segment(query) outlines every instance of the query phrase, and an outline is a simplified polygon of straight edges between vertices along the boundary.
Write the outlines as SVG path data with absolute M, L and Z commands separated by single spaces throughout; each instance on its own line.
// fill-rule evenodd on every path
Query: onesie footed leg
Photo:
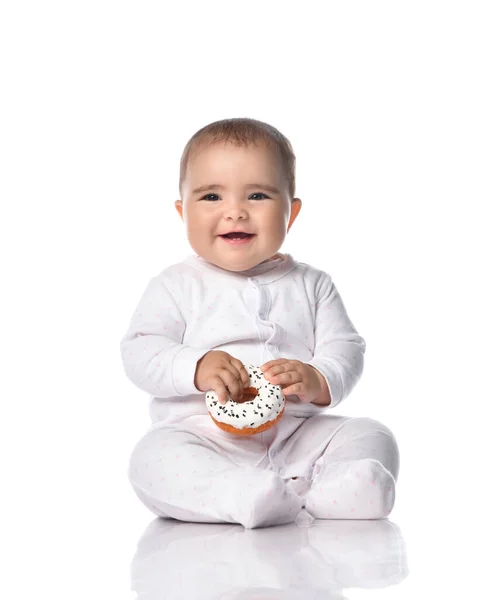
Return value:
M 209 486 L 195 486 L 199 491 L 194 497 L 184 492 L 178 490 L 166 496 L 162 495 L 153 496 L 136 484 L 132 483 L 137 496 L 153 513 L 163 517 L 168 517 L 190 522 L 213 523 L 230 523 L 241 524 L 247 529 L 252 529 L 290 523 L 294 521 L 301 509 L 304 500 L 286 487 L 284 481 L 273 472 L 249 467 L 232 467 L 231 469 L 211 476 Z M 178 493 L 186 499 L 180 502 L 176 498 Z
M 362 459 L 346 461 L 329 461 L 323 456 L 317 462 L 314 469 L 313 480 L 306 499 L 306 509 L 313 517 L 321 519 L 381 519 L 387 517 L 393 508 L 395 497 L 395 481 L 392 475 L 377 459 Z
M 312 481 L 310 489 L 306 496 L 306 509 L 313 517 L 325 519 L 382 519 L 389 515 L 393 507 L 395 499 L 395 485 L 399 469 L 399 451 L 394 435 L 384 424 L 369 418 L 351 418 L 341 424 L 329 442 L 322 456 L 316 460 L 311 477 Z
M 190 522 L 211 523 L 238 523 L 249 529 L 293 522 L 302 505 L 302 498 L 287 488 L 284 482 L 275 472 L 250 466 L 240 466 L 210 447 L 209 442 L 187 431 L 160 429 L 149 431 L 138 443 L 130 459 L 128 475 L 133 488 L 139 499 L 156 515 Z

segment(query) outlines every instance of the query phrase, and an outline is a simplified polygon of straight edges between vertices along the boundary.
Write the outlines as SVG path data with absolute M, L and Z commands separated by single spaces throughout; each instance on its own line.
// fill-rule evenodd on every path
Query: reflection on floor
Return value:
M 272 600 L 276 599 L 297 600 L 344 600 L 343 590 L 350 588 L 382 588 L 400 583 L 408 574 L 405 544 L 399 527 L 388 520 L 312 520 L 304 510 L 304 518 L 292 524 L 248 530 L 238 524 L 189 523 L 171 519 L 157 518 L 151 522 L 140 538 L 131 566 L 131 584 L 138 598 L 180 600 Z

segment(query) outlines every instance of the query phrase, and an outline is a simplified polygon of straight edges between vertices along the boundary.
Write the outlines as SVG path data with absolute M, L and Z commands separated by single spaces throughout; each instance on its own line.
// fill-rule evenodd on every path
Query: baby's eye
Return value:
M 266 194 L 258 192 L 258 193 L 251 194 L 253 195 L 251 196 L 257 195 L 264 196 L 268 198 L 268 196 Z
M 219 196 L 216 194 L 210 193 L 212 194 L 206 194 L 206 195 L 202 197 L 202 199 L 206 199 L 209 196 Z

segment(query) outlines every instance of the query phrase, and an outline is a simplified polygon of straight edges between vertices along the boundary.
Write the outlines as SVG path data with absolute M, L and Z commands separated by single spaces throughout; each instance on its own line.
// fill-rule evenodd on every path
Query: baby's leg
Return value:
M 250 466 L 241 466 L 215 450 L 199 436 L 184 429 L 166 427 L 151 430 L 138 442 L 130 458 L 129 477 L 137 496 L 156 515 L 185 521 L 208 523 L 238 523 L 249 529 L 292 522 L 301 508 L 302 499 L 286 487 L 285 483 L 275 472 Z
M 392 510 L 395 499 L 395 485 L 399 469 L 399 453 L 395 438 L 387 427 L 375 420 L 366 418 L 352 418 L 345 422 L 330 441 L 322 457 L 318 459 L 313 470 L 311 486 L 307 494 L 305 507 L 310 514 L 316 518 L 351 519 L 377 519 L 386 517 Z

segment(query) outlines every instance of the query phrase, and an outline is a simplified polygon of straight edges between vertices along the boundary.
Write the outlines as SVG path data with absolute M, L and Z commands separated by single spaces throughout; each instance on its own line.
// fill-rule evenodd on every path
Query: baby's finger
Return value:
M 229 365 L 220 370 L 220 376 L 224 382 L 227 389 L 229 395 L 232 400 L 236 401 L 242 398 L 243 392 L 243 386 L 242 382 L 240 378 L 240 373 L 231 365 Z
M 224 405 L 227 401 L 227 395 L 228 397 L 227 391 L 224 380 L 220 376 L 216 376 L 214 384 L 211 386 L 216 393 L 218 397 L 218 402 Z
M 247 387 L 246 388 L 250 386 L 250 378 L 246 369 L 243 364 L 239 369 L 240 374 L 243 385 L 243 387 Z
M 241 381 L 242 388 L 249 387 L 250 383 L 250 379 L 247 371 L 243 363 L 238 359 L 233 359 L 231 362 L 235 369 L 237 369 L 238 375 Z M 241 390 L 241 396 L 243 391 Z
M 231 361 L 232 366 L 236 369 L 243 385 L 247 387 L 246 384 L 248 383 L 249 385 L 249 377 L 248 372 L 245 368 L 243 363 L 237 358 L 232 358 Z

